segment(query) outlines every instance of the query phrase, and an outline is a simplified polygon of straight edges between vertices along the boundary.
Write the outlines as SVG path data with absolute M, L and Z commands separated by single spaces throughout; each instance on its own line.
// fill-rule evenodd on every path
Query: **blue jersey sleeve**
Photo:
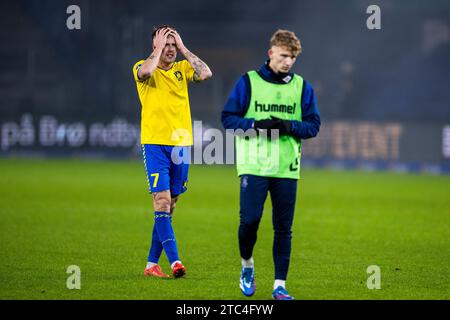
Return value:
M 254 119 L 244 117 L 248 110 L 250 99 L 250 84 L 249 79 L 247 74 L 244 74 L 239 80 L 236 84 L 227 101 L 221 115 L 221 120 L 222 124 L 225 129 L 241 129 L 246 130 L 251 129 L 253 125 Z
M 291 121 L 291 133 L 292 135 L 301 139 L 306 139 L 314 137 L 317 135 L 320 129 L 321 122 L 316 100 L 312 86 L 308 82 L 304 81 L 303 91 L 301 104 L 302 110 L 302 121 Z

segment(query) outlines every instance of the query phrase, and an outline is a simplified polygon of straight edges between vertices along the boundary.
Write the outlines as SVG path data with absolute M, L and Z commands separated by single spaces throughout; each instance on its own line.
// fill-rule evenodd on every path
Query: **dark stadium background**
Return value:
M 301 0 L 268 1 L 50 0 L 1 0 L 0 11 L 0 301 L 16 299 L 25 300 L 143 299 L 148 314 L 151 300 L 167 315 L 189 302 L 179 300 L 227 300 L 238 306 L 271 298 L 273 279 L 273 231 L 271 198 L 266 201 L 254 254 L 258 290 L 250 300 L 239 291 L 240 263 L 238 240 L 240 183 L 233 165 L 191 165 L 187 191 L 178 203 L 173 223 L 181 259 L 187 268 L 186 278 L 163 280 L 143 276 L 155 217 L 139 145 L 140 105 L 132 73 L 133 63 L 150 55 L 152 27 L 163 24 L 176 26 L 187 47 L 210 65 L 214 78 L 189 88 L 195 130 L 195 154 L 211 147 L 211 136 L 221 131 L 220 114 L 233 87 L 243 72 L 258 68 L 266 61 L 269 38 L 277 28 L 293 29 L 302 41 L 303 51 L 293 69 L 314 86 L 322 121 L 319 137 L 304 141 L 301 178 L 298 183 L 288 284 L 289 293 L 302 302 L 295 311 L 305 311 L 305 300 L 432 300 L 450 300 L 450 56 L 450 0 Z M 77 4 L 81 10 L 81 30 L 69 30 L 66 25 L 68 6 Z M 368 6 L 377 4 L 381 10 L 381 30 L 369 30 L 366 25 Z M 81 291 L 70 285 L 72 266 L 80 267 Z M 381 290 L 372 290 L 372 266 L 381 270 Z M 170 266 L 164 254 L 159 263 L 166 273 Z M 330 308 L 319 308 L 313 303 L 314 312 L 330 309 L 336 315 L 336 303 Z M 37 309 L 19 308 L 14 302 L 14 311 Z
M 241 74 L 265 62 L 269 36 L 279 27 L 294 30 L 302 41 L 303 52 L 293 69 L 314 85 L 323 126 L 317 140 L 305 143 L 303 159 L 305 165 L 422 171 L 438 173 L 450 172 L 450 23 L 450 2 L 441 0 L 425 1 L 414 0 L 378 1 L 178 1 L 139 1 L 99 0 L 95 1 L 7 0 L 0 3 L 0 156 L 51 156 L 138 157 L 138 138 L 140 107 L 131 69 L 135 62 L 148 56 L 151 50 L 150 34 L 154 25 L 170 24 L 178 29 L 187 47 L 207 62 L 213 71 L 214 79 L 190 89 L 193 120 L 203 120 L 203 129 L 210 127 L 221 128 L 220 113 L 230 91 Z M 81 9 L 81 30 L 68 30 L 66 26 L 66 7 L 76 3 Z M 381 7 L 381 30 L 368 30 L 366 26 L 367 8 L 371 3 Z

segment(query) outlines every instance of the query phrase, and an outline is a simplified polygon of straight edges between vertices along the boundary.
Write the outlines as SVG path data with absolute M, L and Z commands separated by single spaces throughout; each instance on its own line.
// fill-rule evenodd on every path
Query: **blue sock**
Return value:
M 155 225 L 159 238 L 167 256 L 170 263 L 171 264 L 176 261 L 179 260 L 177 247 L 174 232 L 172 226 L 170 213 L 166 212 L 161 212 L 155 211 Z
M 156 263 L 157 264 L 162 253 L 163 247 L 159 238 L 156 227 L 156 223 L 153 228 L 152 239 L 150 251 L 149 250 L 148 262 Z

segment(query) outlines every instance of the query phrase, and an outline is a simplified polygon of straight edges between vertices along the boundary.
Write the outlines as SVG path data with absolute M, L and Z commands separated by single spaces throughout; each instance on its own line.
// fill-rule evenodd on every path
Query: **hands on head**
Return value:
M 165 27 L 160 29 L 156 32 L 155 37 L 153 41 L 155 48 L 160 49 L 162 50 L 165 46 L 167 42 L 167 38 L 170 36 L 174 36 L 176 47 L 180 50 L 185 47 L 180 36 L 177 31 L 169 27 Z
M 161 50 L 165 47 L 167 40 L 167 38 L 170 32 L 170 29 L 168 28 L 162 28 L 157 31 L 153 40 L 153 44 L 156 49 L 161 49 Z
M 179 34 L 176 30 L 172 29 L 169 29 L 172 31 L 168 34 L 171 35 L 174 37 L 177 48 L 180 50 L 184 48 L 184 45 L 182 40 Z

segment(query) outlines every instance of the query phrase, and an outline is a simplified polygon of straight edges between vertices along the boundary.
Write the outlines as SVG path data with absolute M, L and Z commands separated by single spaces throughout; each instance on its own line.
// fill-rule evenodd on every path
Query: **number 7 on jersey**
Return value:
M 154 189 L 157 185 L 159 177 L 159 173 L 155 173 L 151 174 L 151 177 L 154 177 L 153 183 L 153 187 Z

